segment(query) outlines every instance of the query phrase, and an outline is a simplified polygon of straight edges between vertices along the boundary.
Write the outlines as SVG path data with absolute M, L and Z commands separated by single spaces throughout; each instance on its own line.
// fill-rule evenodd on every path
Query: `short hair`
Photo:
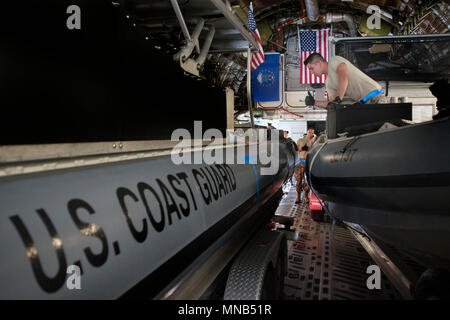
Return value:
M 310 125 L 307 129 L 307 131 L 311 130 L 315 130 L 315 128 L 311 126 Z
M 306 66 L 310 63 L 316 63 L 317 61 L 321 61 L 325 62 L 325 60 L 319 53 L 315 52 L 308 56 L 308 58 L 304 61 L 304 65 Z

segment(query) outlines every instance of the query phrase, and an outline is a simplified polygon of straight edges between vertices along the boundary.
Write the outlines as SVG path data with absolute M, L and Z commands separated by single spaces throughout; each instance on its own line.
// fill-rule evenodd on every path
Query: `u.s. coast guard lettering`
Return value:
M 23 214 L 34 214 L 17 212 L 9 216 L 9 223 L 17 232 L 25 249 L 24 255 L 28 258 L 32 272 L 39 286 L 44 292 L 53 293 L 61 289 L 65 284 L 71 289 L 79 287 L 79 276 L 83 275 L 82 258 L 95 268 L 100 268 L 115 255 L 121 254 L 120 244 L 114 239 L 110 238 L 100 223 L 91 222 L 102 209 L 102 199 L 87 200 L 80 198 L 68 198 L 65 207 L 61 207 L 59 212 L 50 212 L 46 207 L 45 201 L 35 204 L 36 208 L 34 212 L 39 218 L 48 233 L 48 246 L 53 249 L 56 259 L 52 258 L 46 260 L 42 258 L 34 239 L 36 235 L 36 225 L 27 225 L 22 218 Z M 172 226 L 187 219 L 199 209 L 200 201 L 207 205 L 220 201 L 234 192 L 237 187 L 236 177 L 231 167 L 225 164 L 208 166 L 198 166 L 188 171 L 182 171 L 158 177 L 150 181 L 137 181 L 134 186 L 116 186 L 115 194 L 103 195 L 107 198 L 115 199 L 117 210 L 108 214 L 122 216 L 122 220 L 126 225 L 136 244 L 145 243 L 151 233 L 164 233 L 169 231 Z M 51 216 L 57 214 L 67 214 L 81 235 L 92 238 L 92 245 L 80 248 L 79 257 L 75 262 L 68 261 L 65 243 L 63 243 L 63 238 Z M 133 213 L 136 209 L 145 213 L 145 219 L 133 219 Z M 57 267 L 51 269 L 48 265 L 56 262 Z M 72 276 L 75 269 L 75 274 L 67 285 L 68 276 Z M 53 274 L 49 274 L 47 270 L 57 270 Z M 73 254 L 74 247 L 72 243 L 71 248 Z M 69 272 L 67 268 L 74 265 Z M 193 191 L 200 190 L 200 194 Z

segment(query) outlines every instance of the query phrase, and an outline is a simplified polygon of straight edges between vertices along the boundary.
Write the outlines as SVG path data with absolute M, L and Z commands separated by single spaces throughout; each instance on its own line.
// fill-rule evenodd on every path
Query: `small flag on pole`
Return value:
M 262 44 L 259 32 L 257 28 L 255 18 L 254 20 L 253 11 L 252 13 L 253 7 L 251 2 L 250 5 L 248 16 L 248 26 L 250 29 L 255 35 L 257 39 L 258 43 L 258 52 L 254 52 L 252 53 L 251 64 L 251 68 L 252 72 L 254 70 L 261 64 L 265 61 L 264 53 Z
M 321 54 L 324 59 L 328 62 L 328 39 L 330 35 L 330 29 L 324 29 L 320 30 L 316 30 L 300 31 L 300 54 L 301 52 L 300 61 L 300 84 L 325 83 L 326 75 L 322 75 L 321 77 L 317 77 L 312 74 L 303 63 L 307 58 L 311 54 L 315 52 Z

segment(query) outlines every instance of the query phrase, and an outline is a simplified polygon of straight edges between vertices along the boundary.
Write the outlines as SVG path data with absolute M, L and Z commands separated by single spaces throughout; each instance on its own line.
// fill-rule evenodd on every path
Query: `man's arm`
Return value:
M 326 108 L 329 102 L 333 101 L 336 97 L 336 95 L 331 95 L 333 96 L 328 95 L 327 100 L 316 100 L 314 106 L 321 108 Z M 333 94 L 334 93 L 333 89 L 329 88 L 327 90 L 329 94 Z
M 314 104 L 314 106 L 321 108 L 326 108 L 327 104 L 328 106 L 328 101 L 326 100 L 316 100 Z
M 338 75 L 338 88 L 336 94 L 336 96 L 331 97 L 329 101 L 333 101 L 338 95 L 342 101 L 348 86 L 348 69 L 345 63 L 340 63 L 342 64 L 339 64 L 336 70 Z

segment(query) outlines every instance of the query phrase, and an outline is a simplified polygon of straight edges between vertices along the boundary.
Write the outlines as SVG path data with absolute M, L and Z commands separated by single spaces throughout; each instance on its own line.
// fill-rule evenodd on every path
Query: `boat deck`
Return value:
M 310 215 L 309 207 L 302 203 L 295 205 L 296 192 L 294 187 L 283 197 L 273 219 L 278 222 L 277 229 L 288 229 L 286 233 L 288 238 L 288 264 L 285 280 L 284 295 L 286 300 L 373 300 L 402 299 L 402 296 L 388 279 L 381 271 L 381 289 L 369 290 L 366 283 L 371 274 L 366 273 L 368 265 L 377 265 L 345 224 L 333 224 L 329 216 L 325 212 L 323 222 L 314 222 Z

